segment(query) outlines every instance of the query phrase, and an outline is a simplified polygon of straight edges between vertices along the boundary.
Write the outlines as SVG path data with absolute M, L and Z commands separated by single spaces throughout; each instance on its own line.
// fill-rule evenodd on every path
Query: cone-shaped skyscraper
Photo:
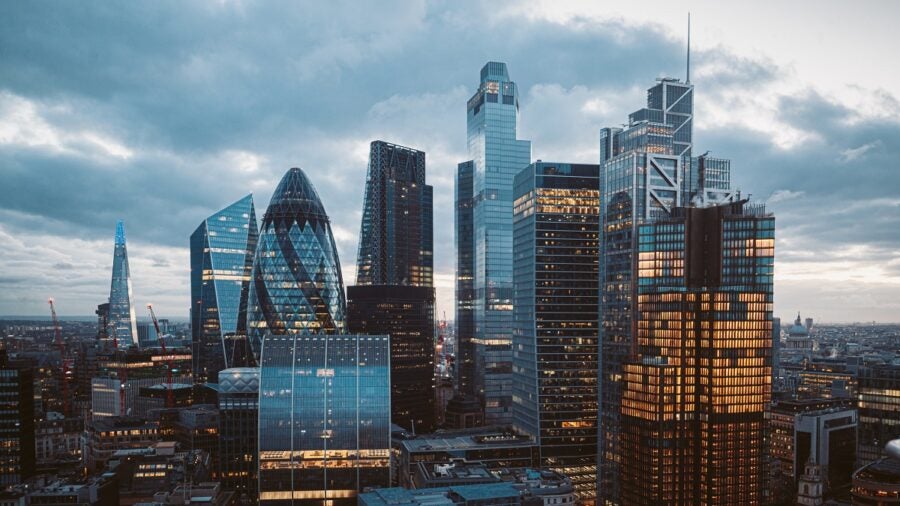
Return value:
M 260 228 L 250 289 L 248 312 L 248 334 L 255 357 L 259 358 L 262 338 L 267 333 L 273 335 L 335 333 L 344 333 L 346 305 L 340 265 L 328 217 L 313 186 L 300 168 L 292 168 L 285 175 L 274 192 Z
M 126 241 L 123 220 L 118 220 L 116 228 L 113 267 L 109 302 L 108 335 L 116 337 L 121 346 L 126 346 L 130 343 L 138 346 L 138 337 L 135 310 L 133 304 L 133 295 L 127 254 Z

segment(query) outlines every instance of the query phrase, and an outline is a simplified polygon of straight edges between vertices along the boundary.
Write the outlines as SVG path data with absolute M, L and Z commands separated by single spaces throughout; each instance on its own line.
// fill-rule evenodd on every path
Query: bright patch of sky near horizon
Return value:
M 506 61 L 521 93 L 520 137 L 533 140 L 533 159 L 596 163 L 598 128 L 623 123 L 628 113 L 643 106 L 645 90 L 660 75 L 683 77 L 686 12 L 692 11 L 692 81 L 697 85 L 695 142 L 697 149 L 732 159 L 734 180 L 743 190 L 768 203 L 777 218 L 776 315 L 788 317 L 800 311 L 821 321 L 900 320 L 900 179 L 900 72 L 895 53 L 900 41 L 892 23 L 900 16 L 897 2 L 549 2 L 490 4 L 471 2 L 385 2 L 364 7 L 348 1 L 326 8 L 315 3 L 274 5 L 239 1 L 209 3 L 143 2 L 128 5 L 29 3 L 0 3 L 0 9 L 0 167 L 0 314 L 44 314 L 48 295 L 55 296 L 61 314 L 90 314 L 108 295 L 115 218 L 125 217 L 137 309 L 151 301 L 162 315 L 185 316 L 189 305 L 188 236 L 203 218 L 251 191 L 260 217 L 277 182 L 288 167 L 303 166 L 316 185 L 332 220 L 347 285 L 353 282 L 368 142 L 379 138 L 426 150 L 428 182 L 435 186 L 436 276 L 439 314 L 453 315 L 453 178 L 457 162 L 465 160 L 465 102 L 476 87 L 480 67 L 488 58 Z

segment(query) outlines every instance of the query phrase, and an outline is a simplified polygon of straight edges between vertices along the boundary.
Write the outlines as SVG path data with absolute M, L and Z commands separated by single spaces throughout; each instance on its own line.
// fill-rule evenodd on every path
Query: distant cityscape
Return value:
M 211 212 L 183 242 L 190 245 L 190 319 L 158 318 L 153 307 L 134 304 L 125 222 L 110 223 L 112 260 L 109 294 L 97 294 L 97 313 L 89 318 L 59 318 L 52 298 L 45 316 L 0 318 L 0 505 L 267 504 L 422 506 L 449 505 L 875 505 L 900 504 L 900 323 L 819 323 L 799 308 L 773 308 L 778 217 L 732 185 L 731 161 L 694 146 L 694 86 L 689 77 L 651 79 L 646 98 L 620 127 L 598 127 L 597 158 L 588 162 L 532 160 L 531 142 L 518 137 L 520 94 L 507 64 L 491 60 L 483 66 L 465 108 L 468 159 L 457 164 L 455 194 L 456 313 L 448 318 L 435 311 L 434 264 L 435 242 L 434 207 L 424 151 L 383 140 L 371 141 L 363 202 L 323 202 L 315 188 L 315 167 L 287 168 L 260 217 L 250 193 Z M 328 209 L 342 205 L 362 209 L 355 280 L 344 280 Z

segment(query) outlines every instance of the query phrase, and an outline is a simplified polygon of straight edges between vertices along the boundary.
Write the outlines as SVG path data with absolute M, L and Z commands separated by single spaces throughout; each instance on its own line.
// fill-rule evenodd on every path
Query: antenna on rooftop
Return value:
M 687 43 L 687 51 L 686 72 L 686 83 L 690 83 L 690 12 L 688 12 L 688 20 Z

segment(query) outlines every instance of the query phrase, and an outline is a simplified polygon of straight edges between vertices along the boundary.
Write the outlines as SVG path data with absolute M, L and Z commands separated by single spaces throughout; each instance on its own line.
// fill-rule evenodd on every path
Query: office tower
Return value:
M 677 208 L 672 217 L 639 227 L 637 280 L 636 335 L 632 355 L 623 368 L 624 383 L 621 410 L 622 420 L 620 433 L 622 504 L 761 504 L 765 490 L 764 479 L 766 411 L 771 398 L 771 336 L 774 248 L 774 219 L 762 206 L 740 201 L 706 208 Z
M 534 437 L 540 448 L 540 467 L 554 470 L 571 477 L 579 502 L 586 503 L 595 501 L 597 484 L 598 384 L 598 304 L 599 212 L 599 166 L 535 162 L 516 175 L 514 186 L 513 253 L 515 328 L 513 338 L 513 424 L 516 429 Z
M 234 491 L 238 497 L 246 497 L 247 503 L 255 503 L 258 499 L 258 427 L 259 405 L 259 368 L 231 368 L 222 370 L 218 374 L 219 442 L 220 471 L 219 476 L 225 490 Z
M 357 285 L 402 285 L 431 287 L 433 283 L 433 188 L 425 183 L 425 153 L 411 148 L 395 145 L 380 140 L 371 142 L 357 261 Z
M 463 179 L 471 177 L 471 237 L 457 236 L 457 248 L 470 247 L 473 254 L 471 265 L 473 274 L 471 288 L 474 292 L 474 329 L 471 335 L 459 334 L 461 353 L 465 353 L 465 347 L 474 345 L 474 380 L 468 388 L 482 399 L 485 411 L 485 424 L 509 424 L 512 420 L 511 372 L 512 368 L 511 331 L 513 322 L 512 253 L 512 180 L 531 160 L 531 141 L 517 140 L 516 133 L 519 108 L 517 86 L 510 78 L 505 63 L 489 62 L 482 69 L 478 88 L 467 104 L 467 145 L 471 165 L 460 164 L 457 182 L 461 185 L 468 185 Z M 468 284 L 462 274 L 458 274 L 458 291 L 464 294 Z M 468 214 L 467 210 L 457 207 L 457 213 Z M 457 270 L 462 272 L 469 266 L 459 265 Z M 458 222 L 466 218 L 460 215 Z
M 392 422 L 409 430 L 427 432 L 434 428 L 434 320 L 432 187 L 425 184 L 425 152 L 380 141 L 371 142 L 358 254 L 357 286 L 348 287 L 347 325 L 351 333 L 391 335 L 391 356 Z
M 191 257 L 191 289 L 192 303 L 191 314 L 193 370 L 195 381 L 201 383 L 217 381 L 219 370 L 250 365 L 254 362 L 247 341 L 246 317 L 249 288 L 258 233 L 255 210 L 252 195 L 248 195 L 204 220 L 190 237 Z
M 600 328 L 601 343 L 600 376 L 601 381 L 599 494 L 603 502 L 618 504 L 620 493 L 619 467 L 623 458 L 618 450 L 623 364 L 629 355 L 633 339 L 635 289 L 634 258 L 638 226 L 671 216 L 674 208 L 694 202 L 699 204 L 731 201 L 736 197 L 730 189 L 730 161 L 706 156 L 692 158 L 693 85 L 673 79 L 662 79 L 648 91 L 647 107 L 631 114 L 626 128 L 605 128 L 600 131 L 601 196 L 600 313 L 602 321 Z
M 261 504 L 313 504 L 356 505 L 357 493 L 368 487 L 382 487 L 390 485 L 390 349 L 388 336 L 290 333 L 282 335 L 266 335 L 262 349 L 260 376 L 259 427 L 259 497 Z
M 261 503 L 355 504 L 357 491 L 369 486 L 385 486 L 389 483 L 390 419 L 390 349 L 389 336 L 344 335 L 346 307 L 339 261 L 328 218 L 314 188 L 301 169 L 290 169 L 275 190 L 261 227 L 251 287 L 248 320 L 251 342 L 260 362 L 259 411 L 259 437 L 259 499 Z
M 133 295 L 127 253 L 124 222 L 119 220 L 116 226 L 116 231 L 111 285 L 109 300 L 109 309 L 108 318 L 109 330 L 107 334 L 116 338 L 120 346 L 138 345 L 137 321 L 133 301 Z
M 781 504 L 794 499 L 798 490 L 798 481 L 804 473 L 804 466 L 813 456 L 812 463 L 816 465 L 828 465 L 830 461 L 835 463 L 828 473 L 834 472 L 847 483 L 854 468 L 857 431 L 857 412 L 854 401 L 846 399 L 807 399 L 803 400 L 783 400 L 774 402 L 770 409 L 768 432 L 769 455 L 775 466 L 769 489 L 772 494 L 770 503 Z
M 300 168 L 292 168 L 284 176 L 273 194 L 261 224 L 255 257 L 248 306 L 248 335 L 254 357 L 259 358 L 263 335 L 285 335 L 297 333 L 342 333 L 345 329 L 346 303 L 340 265 L 328 217 L 314 188 Z
M 476 399 L 475 376 L 475 299 L 474 280 L 475 264 L 473 214 L 473 187 L 474 165 L 472 161 L 458 164 L 455 186 L 455 241 L 457 253 L 457 266 L 455 275 L 456 285 L 456 317 L 455 321 L 457 341 L 456 373 L 457 391 L 460 397 L 456 403 L 460 403 L 467 399 Z
M 373 285 L 369 286 L 350 286 L 347 291 L 348 305 L 347 311 L 349 332 L 353 333 L 377 335 L 382 334 L 390 335 L 391 358 L 391 417 L 392 423 L 418 433 L 429 432 L 435 428 L 434 361 L 434 289 L 430 287 L 394 285 Z
M 10 360 L 5 349 L 0 348 L 0 488 L 18 484 L 32 476 L 35 472 L 36 459 L 35 450 L 34 373 L 27 364 L 20 364 Z
M 813 325 L 813 318 L 807 317 L 805 320 L 805 326 L 808 331 L 812 331 Z
M 859 369 L 858 379 L 859 435 L 859 465 L 871 463 L 884 456 L 885 445 L 900 434 L 900 365 L 892 364 L 865 366 Z

